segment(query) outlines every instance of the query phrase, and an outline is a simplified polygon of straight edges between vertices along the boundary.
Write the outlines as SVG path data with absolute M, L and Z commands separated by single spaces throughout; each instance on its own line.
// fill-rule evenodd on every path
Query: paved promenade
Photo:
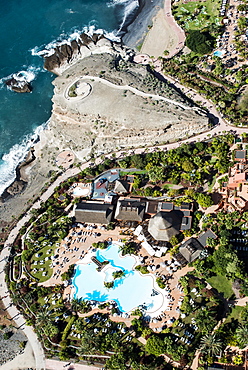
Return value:
M 50 359 L 46 359 L 46 370 L 100 370 L 104 368 L 102 367 L 95 366 L 91 365 L 91 366 L 81 364 L 73 363 L 72 363 L 68 361 L 67 362 L 54 360 Z

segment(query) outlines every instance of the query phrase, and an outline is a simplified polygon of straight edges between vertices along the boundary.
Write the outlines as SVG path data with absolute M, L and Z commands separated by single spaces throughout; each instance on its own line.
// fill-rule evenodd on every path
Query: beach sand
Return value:
M 140 51 L 144 54 L 157 58 L 160 56 L 164 56 L 164 51 L 169 50 L 168 58 L 174 56 L 184 46 L 185 34 L 183 30 L 179 27 L 171 13 L 171 1 L 167 0 L 163 1 L 159 0 L 146 0 L 135 20 L 128 28 L 128 32 L 123 38 L 123 43 L 130 47 Z
M 167 20 L 163 9 L 160 9 L 153 21 L 153 25 L 152 27 L 146 36 L 141 49 L 141 53 L 157 58 L 160 56 L 164 56 L 164 51 L 167 50 L 171 53 L 173 51 L 178 47 L 179 38 L 178 35 Z M 154 40 L 159 40 L 155 43 Z
M 124 44 L 131 48 L 137 49 L 142 43 L 145 37 L 149 30 L 148 26 L 153 24 L 152 20 L 153 20 L 159 10 L 163 7 L 163 0 L 145 0 L 141 2 L 140 10 L 133 22 L 129 25 L 127 29 L 127 33 L 123 36 L 122 40 Z

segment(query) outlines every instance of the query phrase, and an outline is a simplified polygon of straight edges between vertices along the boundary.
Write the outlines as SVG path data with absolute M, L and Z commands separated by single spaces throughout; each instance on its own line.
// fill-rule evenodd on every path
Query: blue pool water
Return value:
M 215 57 L 216 56 L 221 57 L 226 53 L 224 51 L 218 50 L 213 53 Z
M 76 271 L 73 280 L 73 284 L 75 288 L 75 293 L 73 297 L 86 300 L 94 300 L 100 302 L 105 302 L 109 300 L 113 300 L 117 303 L 118 307 L 121 312 L 128 312 L 141 305 L 145 305 L 147 310 L 151 310 L 156 308 L 162 304 L 162 294 L 160 293 L 154 297 L 152 295 L 154 287 L 154 280 L 152 276 L 148 275 L 142 275 L 137 271 L 132 269 L 135 264 L 135 258 L 132 256 L 127 256 L 121 257 L 118 251 L 118 245 L 112 244 L 105 250 L 97 250 L 95 257 L 101 261 L 107 260 L 110 262 L 105 270 L 100 272 L 96 271 L 96 265 L 92 262 L 85 264 L 77 264 Z M 121 269 L 125 272 L 125 276 L 115 280 L 113 288 L 107 289 L 104 285 L 104 281 L 113 281 L 112 272 Z

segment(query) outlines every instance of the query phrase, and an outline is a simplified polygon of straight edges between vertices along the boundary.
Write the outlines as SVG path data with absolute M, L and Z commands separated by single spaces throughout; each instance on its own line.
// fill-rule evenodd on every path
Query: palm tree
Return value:
M 239 345 L 239 347 L 243 348 L 244 347 L 247 345 L 248 345 L 248 326 L 244 324 L 240 324 L 236 331 L 236 337 L 238 341 Z
M 222 347 L 222 343 L 220 339 L 216 337 L 216 334 L 207 334 L 201 338 L 200 347 L 199 346 L 200 351 L 202 354 L 206 354 L 211 357 L 218 355 L 220 352 Z
M 77 312 L 81 310 L 82 306 L 81 299 L 75 298 L 73 298 L 71 302 L 71 307 L 72 313 L 73 311 L 76 315 L 77 313 Z
M 36 316 L 36 321 L 37 325 L 42 326 L 46 325 L 49 321 L 50 324 L 52 322 L 52 318 L 50 314 L 45 310 L 42 310 L 38 312 Z

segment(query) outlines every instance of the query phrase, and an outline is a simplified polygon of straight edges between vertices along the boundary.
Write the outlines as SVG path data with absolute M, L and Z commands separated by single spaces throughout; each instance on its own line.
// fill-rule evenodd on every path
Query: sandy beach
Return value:
M 179 27 L 171 13 L 171 1 L 169 0 L 161 1 L 163 0 L 145 0 L 141 6 L 140 11 L 132 24 L 127 28 L 128 32 L 123 38 L 123 43 L 132 48 L 138 49 L 144 54 L 157 58 L 164 55 L 164 51 L 166 50 L 170 53 L 166 57 L 172 57 L 184 46 L 185 34 L 183 30 Z
M 136 48 L 141 45 L 145 37 L 149 30 L 148 26 L 151 26 L 153 22 L 153 19 L 156 15 L 158 11 L 162 8 L 164 3 L 163 0 L 143 0 L 139 3 L 141 3 L 140 10 L 133 22 L 129 25 L 127 29 L 127 33 L 123 36 L 122 40 L 124 44 L 132 48 Z

